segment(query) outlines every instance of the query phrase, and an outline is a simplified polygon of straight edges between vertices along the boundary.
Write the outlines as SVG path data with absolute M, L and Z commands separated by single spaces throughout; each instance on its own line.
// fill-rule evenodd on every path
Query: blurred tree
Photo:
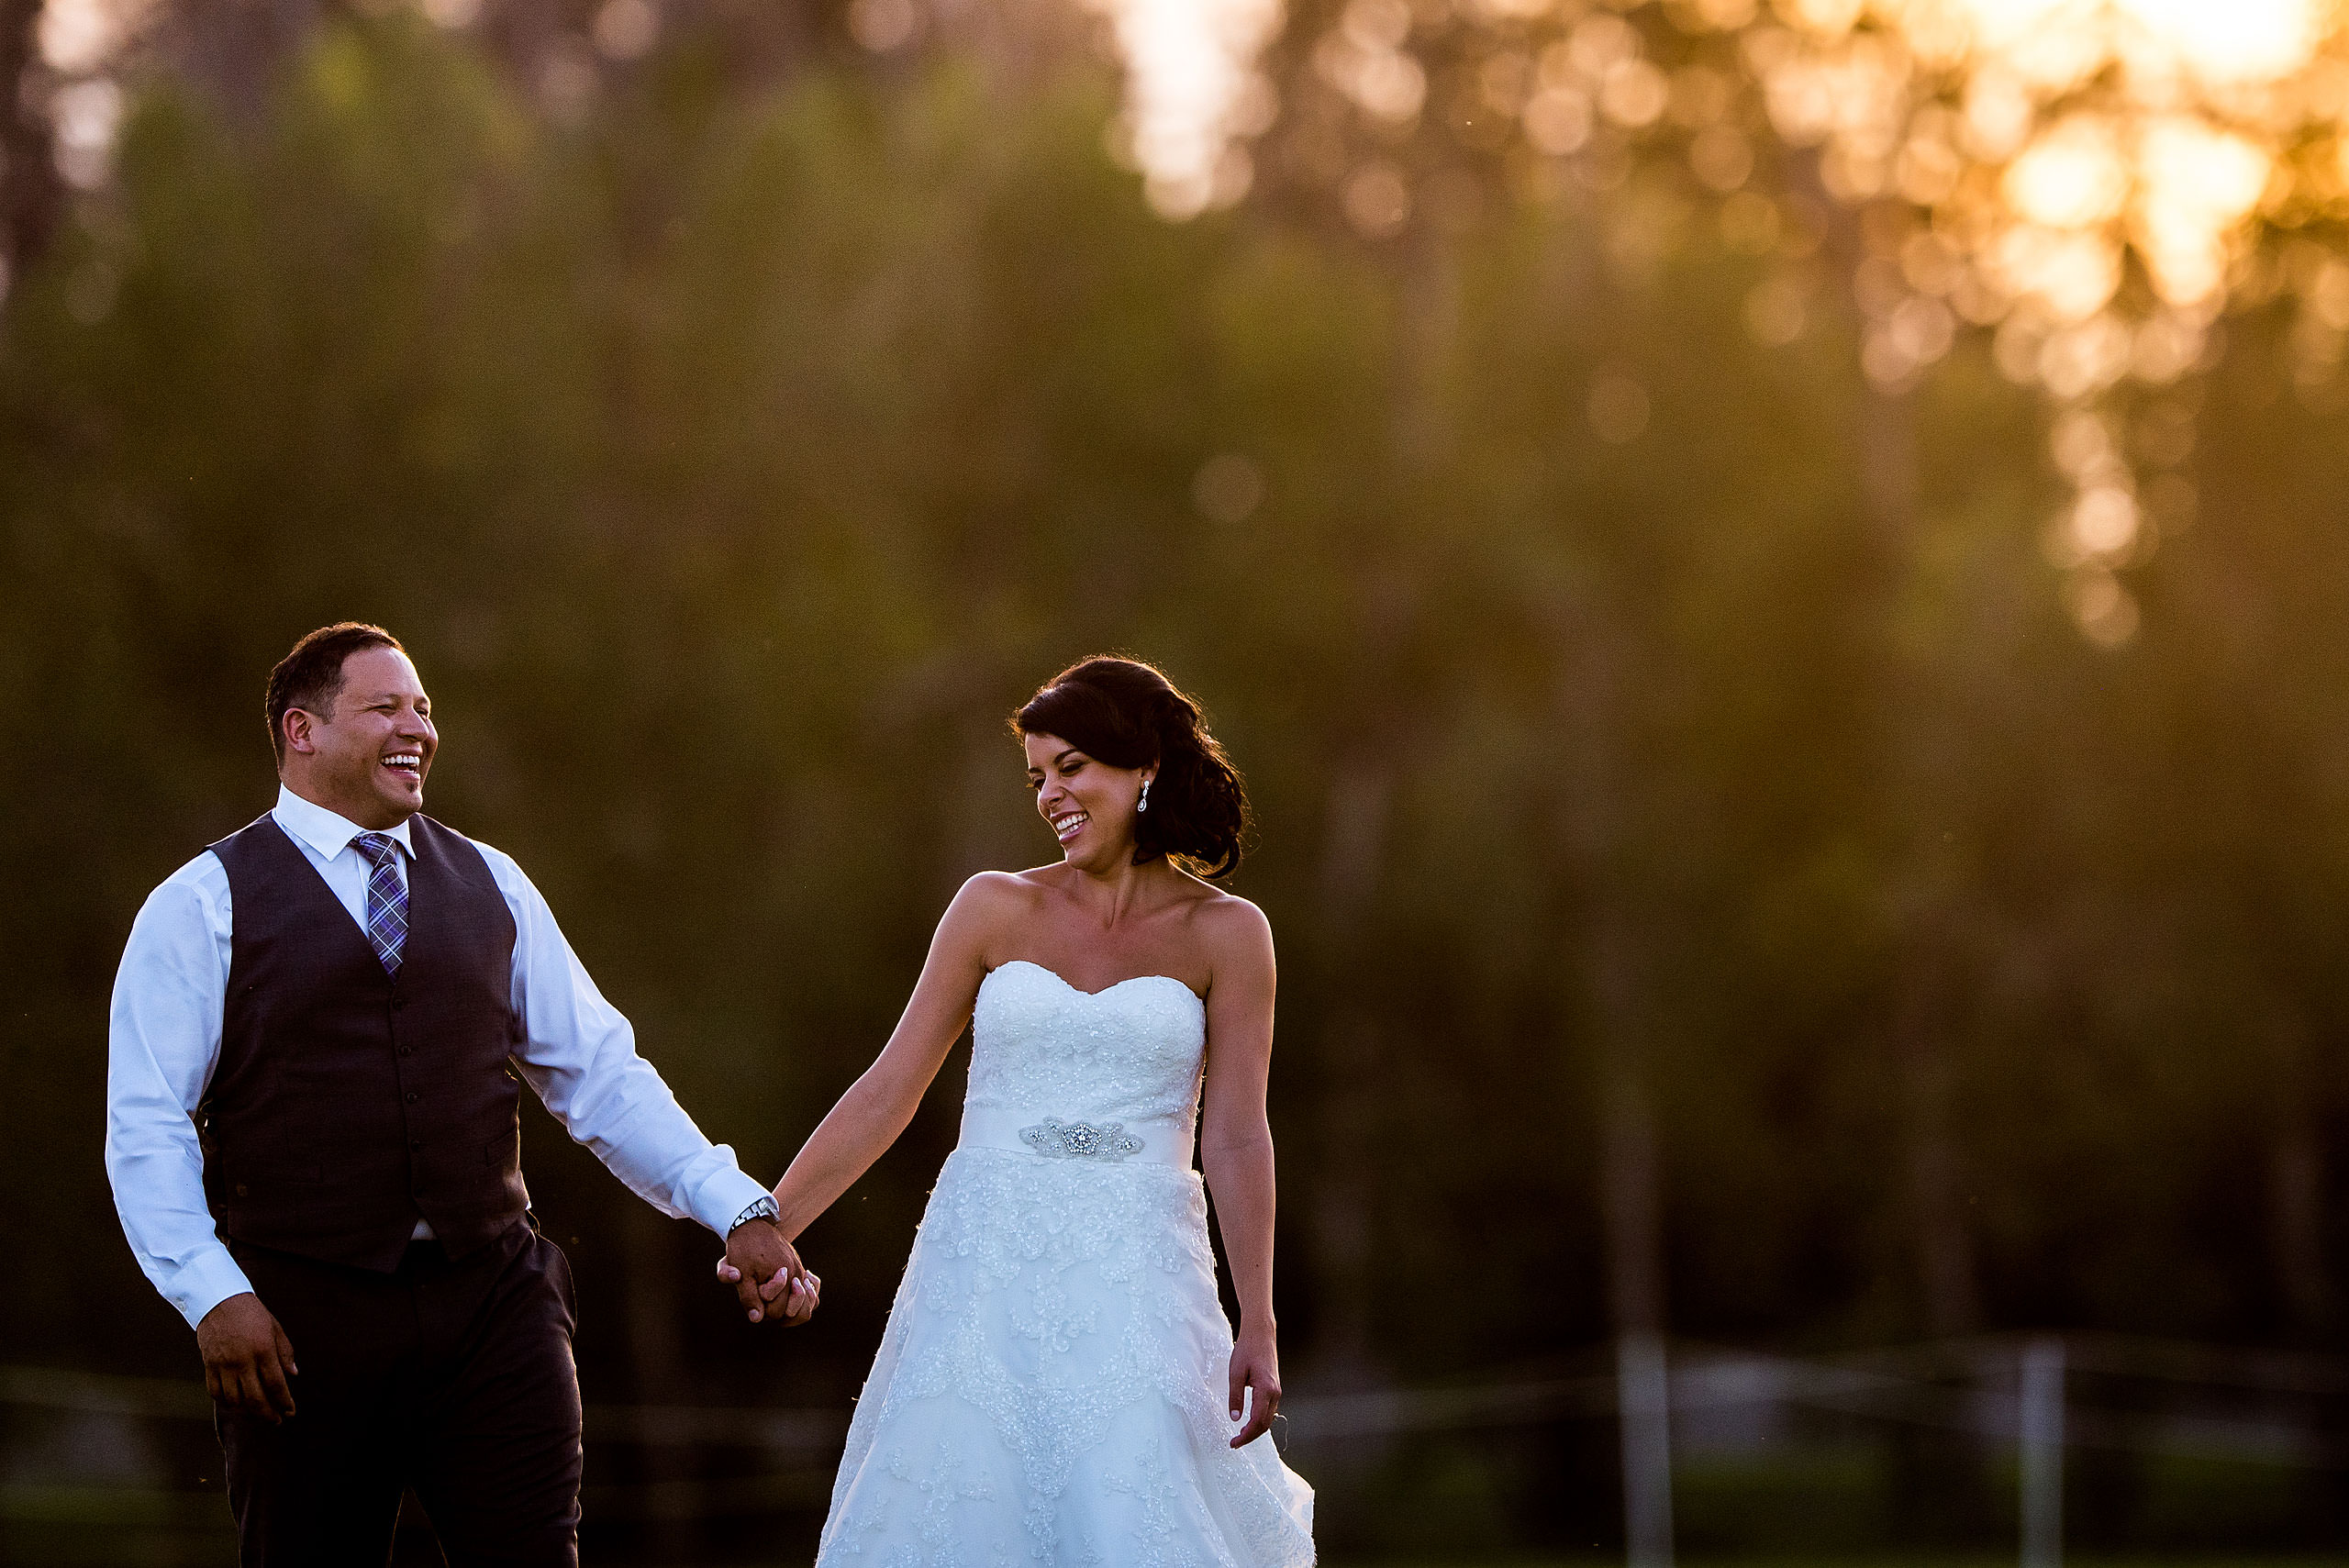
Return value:
M 258 676 L 301 629 L 347 613 L 384 618 L 415 644 L 448 723 L 434 811 L 518 854 L 689 1106 L 768 1173 L 885 1036 L 943 899 L 969 870 L 1045 856 L 1001 717 L 1067 660 L 1108 646 L 1158 657 L 1204 695 L 1252 781 L 1262 839 L 1238 884 L 1270 911 L 1288 961 L 1273 1109 L 1286 1163 L 1282 1300 L 1297 1386 L 1561 1374 L 1621 1327 L 1798 1346 L 1882 1341 L 1950 1321 L 2277 1340 L 2321 1335 L 2343 1239 L 2323 1151 L 2338 1122 L 2339 731 L 2341 406 L 2298 361 L 2299 299 L 2237 313 L 2210 373 L 2124 384 L 2054 423 L 1977 334 L 1904 382 L 1868 373 L 1875 284 L 1911 237 L 1876 206 L 1843 217 L 1756 118 L 1731 123 L 1752 163 L 1726 196 L 1698 169 L 1698 142 L 1746 106 L 1741 36 L 1642 11 L 1432 32 L 1419 109 L 1397 119 L 1360 102 L 1364 52 L 1404 61 L 1390 15 L 1304 8 L 1270 59 L 1288 116 L 1252 147 L 1254 197 L 1174 225 L 1102 150 L 1117 88 L 1084 41 L 997 53 L 934 18 L 884 49 L 871 16 L 823 13 L 773 78 L 730 68 L 726 18 L 662 10 L 653 40 L 565 106 L 474 24 L 339 14 L 301 37 L 246 118 L 166 71 L 139 81 L 111 161 L 0 312 L 0 701 L 32 742 L 0 755 L 0 876 L 39 895 L 0 901 L 4 1069 L 22 1097 L 0 1208 L 16 1278 L 0 1327 L 43 1361 L 185 1373 L 186 1337 L 119 1255 L 95 1155 L 106 986 L 137 900 L 176 862 L 266 804 Z M 827 1319 L 783 1350 L 729 1320 L 697 1253 L 535 1120 L 529 1162 L 541 1215 L 581 1259 L 583 1376 L 596 1400 L 845 1402 L 860 1375 L 951 1117 L 952 1084 L 867 1184 L 807 1238 L 829 1284 Z M 1587 1452 L 1572 1435 L 1522 1462 L 1397 1442 L 1328 1497 L 1331 1535 L 1388 1540 L 1479 1495 L 1555 1545 L 1616 1529 L 1616 1505 L 1542 1468 Z M 2152 518 L 2182 484 L 2204 520 L 2098 565 L 2140 602 L 2129 639 L 2084 639 L 2082 566 L 2043 526 L 2117 452 Z M 1441 1311 L 1399 1312 L 1404 1273 L 1447 1284 Z M 1466 107 L 1514 106 L 1501 138 Z
M 63 214 L 63 188 L 53 162 L 51 135 L 44 97 L 39 40 L 43 0 L 8 0 L 0 6 L 0 86 L 7 93 L 0 106 L 0 290 L 39 259 Z

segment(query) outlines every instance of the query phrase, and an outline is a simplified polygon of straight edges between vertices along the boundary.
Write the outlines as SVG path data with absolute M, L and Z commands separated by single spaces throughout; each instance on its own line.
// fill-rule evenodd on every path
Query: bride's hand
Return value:
M 1230 1441 L 1230 1448 L 1240 1449 L 1270 1430 L 1282 1396 L 1274 1337 L 1268 1332 L 1260 1334 L 1244 1329 L 1233 1351 L 1230 1370 L 1230 1415 L 1234 1421 L 1241 1419 L 1244 1407 L 1248 1421 Z M 1252 1398 L 1243 1398 L 1243 1390 L 1252 1391 Z
M 821 1278 L 802 1264 L 799 1275 L 793 1277 L 786 1267 L 758 1285 L 761 1301 L 772 1305 L 780 1303 L 783 1318 L 787 1327 L 806 1324 L 818 1306 Z M 718 1279 L 729 1286 L 739 1284 L 743 1275 L 723 1254 L 715 1265 Z

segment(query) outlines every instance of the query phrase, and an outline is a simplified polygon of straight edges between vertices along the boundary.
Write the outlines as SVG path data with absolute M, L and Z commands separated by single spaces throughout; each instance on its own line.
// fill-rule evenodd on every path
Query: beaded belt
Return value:
M 1192 1138 L 1187 1118 L 1162 1118 L 1108 1119 L 965 1106 L 958 1147 L 1023 1151 L 1044 1158 L 1100 1163 L 1149 1163 L 1187 1168 L 1191 1165 Z

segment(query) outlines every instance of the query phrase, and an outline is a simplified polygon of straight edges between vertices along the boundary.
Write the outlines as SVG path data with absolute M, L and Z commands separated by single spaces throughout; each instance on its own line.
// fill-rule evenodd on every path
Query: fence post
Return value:
M 2065 1352 L 2062 1340 L 2051 1337 L 2032 1340 L 2022 1351 L 2019 1396 L 2021 1568 L 2062 1568 Z
M 1668 1409 L 1668 1372 L 1663 1337 L 1651 1331 L 1632 1331 L 1621 1335 L 1618 1342 L 1618 1395 L 1629 1568 L 1672 1568 L 1674 1555 Z

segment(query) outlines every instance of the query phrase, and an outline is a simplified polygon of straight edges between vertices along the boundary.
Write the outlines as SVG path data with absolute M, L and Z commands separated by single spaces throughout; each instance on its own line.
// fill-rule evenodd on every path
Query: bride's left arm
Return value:
M 1265 1106 L 1275 1010 L 1275 966 L 1269 924 L 1254 905 L 1236 898 L 1213 905 L 1212 974 L 1207 1004 L 1208 1034 L 1200 1152 L 1203 1173 L 1210 1189 L 1241 1316 L 1230 1372 L 1230 1409 L 1235 1421 L 1242 1413 L 1244 1390 L 1252 1390 L 1245 1424 L 1230 1441 L 1238 1449 L 1269 1430 L 1281 1396 L 1272 1296 L 1275 1194 L 1275 1158 Z

